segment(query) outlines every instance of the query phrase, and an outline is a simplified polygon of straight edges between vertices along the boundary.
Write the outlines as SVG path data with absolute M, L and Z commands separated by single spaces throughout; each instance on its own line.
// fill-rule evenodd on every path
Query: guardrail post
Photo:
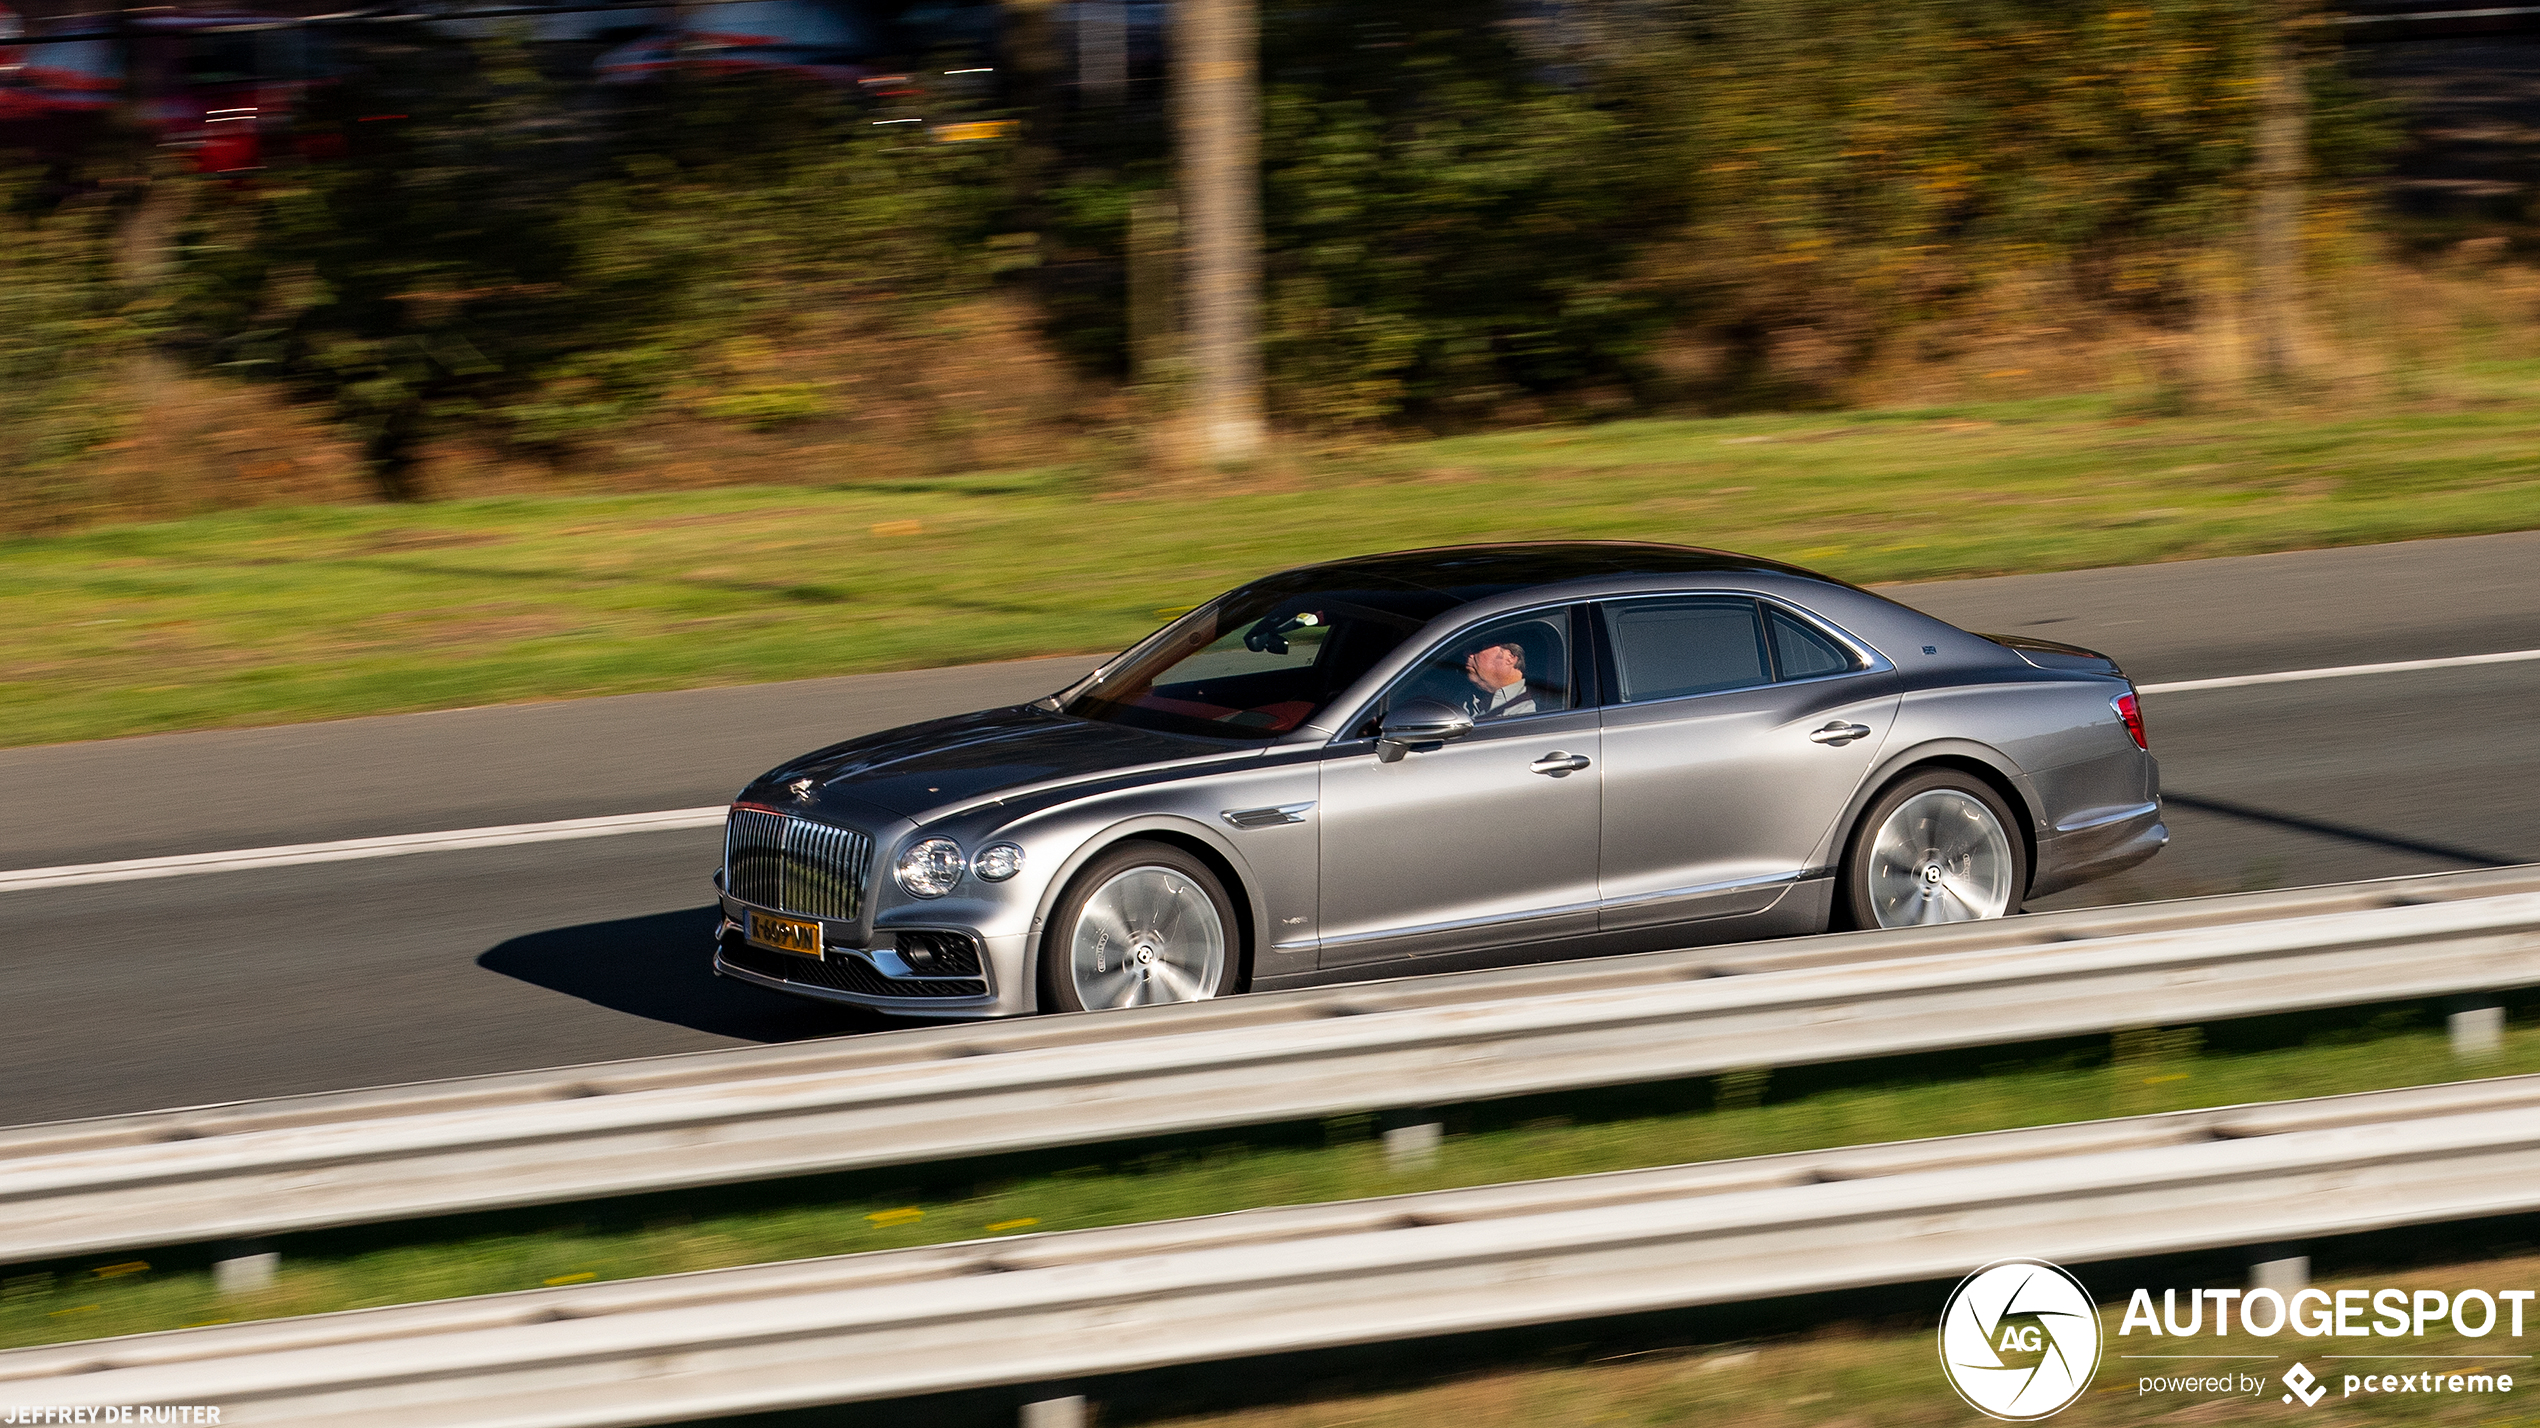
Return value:
M 277 1279 L 280 1255 L 255 1244 L 227 1246 L 213 1265 L 215 1288 L 220 1297 L 229 1297 L 253 1293 L 273 1287 Z
M 2502 1050 L 2505 1017 L 2504 1008 L 2499 1005 L 2457 1007 L 2447 1018 L 2451 1047 L 2455 1057 L 2469 1059 L 2495 1055 Z
M 1020 1415 L 1020 1428 L 1085 1428 L 1088 1422 L 1087 1401 L 1081 1394 L 1031 1402 L 1023 1405 Z
M 2293 1293 L 2309 1287 L 2309 1259 L 2306 1254 L 2253 1261 L 2250 1272 L 2249 1289 L 2273 1289 L 2288 1300 Z
M 1436 1112 L 1429 1110 L 1408 1110 L 1388 1113 L 1379 1120 L 1388 1169 L 1402 1171 L 1424 1167 L 1435 1161 L 1442 1140 L 1444 1127 Z

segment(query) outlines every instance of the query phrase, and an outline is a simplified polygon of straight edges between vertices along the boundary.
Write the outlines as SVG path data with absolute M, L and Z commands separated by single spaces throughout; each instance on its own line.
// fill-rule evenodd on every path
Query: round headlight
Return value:
M 959 846 L 949 839 L 931 837 L 912 846 L 901 856 L 896 868 L 897 881 L 910 894 L 923 898 L 942 897 L 957 885 L 965 869 L 965 860 Z
M 984 847 L 973 859 L 971 869 L 980 879 L 991 882 L 1002 882 L 1015 876 L 1023 867 L 1024 851 L 1016 844 L 1001 842 Z

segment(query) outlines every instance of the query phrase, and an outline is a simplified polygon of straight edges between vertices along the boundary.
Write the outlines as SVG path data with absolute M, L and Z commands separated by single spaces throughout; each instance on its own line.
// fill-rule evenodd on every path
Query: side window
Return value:
M 1460 634 L 1423 657 L 1389 692 L 1382 707 L 1388 709 L 1412 699 L 1436 700 L 1464 710 L 1478 723 L 1567 710 L 1574 706 L 1569 630 L 1570 612 L 1564 609 L 1506 618 Z
M 1602 607 L 1620 686 L 1617 692 L 1622 703 L 1643 702 L 1762 685 L 1773 680 L 1758 609 L 1754 601 L 1730 597 L 1690 597 L 1611 604 Z
M 1797 680 L 1845 672 L 1854 667 L 1854 658 L 1821 633 L 1782 611 L 1768 608 L 1767 619 L 1780 679 Z

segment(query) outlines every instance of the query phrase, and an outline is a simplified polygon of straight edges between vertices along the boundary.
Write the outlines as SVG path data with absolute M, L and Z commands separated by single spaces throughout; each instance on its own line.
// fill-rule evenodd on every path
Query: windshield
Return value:
M 1459 603 L 1453 596 L 1348 571 L 1301 571 L 1245 586 L 1195 611 L 1067 702 L 1063 711 L 1074 716 L 1169 732 L 1241 739 L 1268 739 L 1300 727 L 1428 621 Z

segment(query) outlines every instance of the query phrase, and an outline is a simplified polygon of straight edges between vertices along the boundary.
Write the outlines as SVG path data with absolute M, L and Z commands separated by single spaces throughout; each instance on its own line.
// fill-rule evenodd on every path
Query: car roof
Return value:
M 1725 551 L 1648 542 L 1610 541 L 1574 541 L 1491 544 L 1426 548 L 1351 558 L 1302 568 L 1291 575 L 1328 574 L 1414 586 L 1438 592 L 1461 604 L 1515 591 L 1585 579 L 1612 579 L 1704 573 L 1769 573 L 1841 586 L 1845 582 L 1781 562 Z

